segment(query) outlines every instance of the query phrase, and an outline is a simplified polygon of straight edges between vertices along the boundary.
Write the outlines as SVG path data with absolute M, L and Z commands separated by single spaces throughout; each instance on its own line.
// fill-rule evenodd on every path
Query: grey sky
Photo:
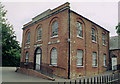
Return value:
M 70 6 L 72 10 L 89 19 L 93 21 L 99 25 L 110 31 L 110 36 L 114 36 L 118 34 L 116 34 L 115 26 L 117 25 L 118 21 L 118 3 L 116 2 L 70 2 Z M 65 2 L 4 2 L 1 4 L 5 5 L 5 9 L 7 9 L 8 10 L 7 15 L 8 21 L 14 26 L 14 30 L 15 30 L 17 36 L 17 40 L 20 41 L 21 44 L 22 40 L 22 28 L 24 24 L 30 21 L 31 21 L 31 19 L 41 13 L 50 8 L 51 9 L 55 8 L 64 3 Z

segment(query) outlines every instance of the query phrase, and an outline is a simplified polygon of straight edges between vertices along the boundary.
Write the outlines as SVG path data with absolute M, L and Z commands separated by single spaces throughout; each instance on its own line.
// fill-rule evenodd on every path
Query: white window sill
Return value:
M 56 36 L 52 36 L 51 38 L 57 38 L 58 36 L 57 34 Z
M 76 37 L 79 38 L 83 39 L 83 37 L 79 36 Z
M 103 44 L 103 46 L 106 46 L 106 44 Z
M 38 40 L 35 42 L 39 42 L 43 40 Z
M 91 67 L 96 68 L 99 66 L 94 66 L 94 65 Z
M 77 68 L 83 68 L 85 66 L 77 65 Z
M 31 42 L 27 43 L 25 44 L 31 44 L 29 43 Z
M 56 64 L 52 65 L 52 64 L 48 66 L 57 67 L 57 65 Z
M 96 41 L 92 40 L 93 43 L 98 43 Z
M 104 65 L 106 66 L 102 66 L 106 68 L 108 66 Z

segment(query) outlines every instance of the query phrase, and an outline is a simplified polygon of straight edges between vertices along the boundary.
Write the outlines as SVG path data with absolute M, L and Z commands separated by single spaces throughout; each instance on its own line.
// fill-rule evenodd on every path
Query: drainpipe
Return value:
M 86 60 L 86 53 L 87 55 L 86 46 L 86 25 L 84 23 L 85 27 L 85 74 L 86 76 L 87 72 L 86 65 L 87 67 Z
M 110 39 L 109 35 L 109 31 L 108 33 L 108 37 L 107 35 L 108 41 L 108 50 L 109 62 L 107 67 L 109 71 L 111 67 L 111 63 L 112 65 L 111 61 L 110 50 L 109 51 L 110 47 L 109 49 L 110 44 L 109 37 Z M 108 66 L 109 66 L 109 67 L 108 68 Z
M 98 33 L 98 29 L 97 32 L 97 42 L 98 46 L 97 44 L 98 48 L 98 75 L 99 73 L 99 60 L 100 62 L 99 57 L 99 40 Z
M 69 48 L 68 53 L 69 51 L 68 55 L 69 53 L 68 58 L 68 79 L 70 79 L 70 47 L 71 49 L 70 44 L 70 39 L 71 41 L 70 36 L 70 8 L 68 11 L 69 24 L 69 39 L 68 40 L 69 44 L 67 45 L 69 45 L 68 50 Z

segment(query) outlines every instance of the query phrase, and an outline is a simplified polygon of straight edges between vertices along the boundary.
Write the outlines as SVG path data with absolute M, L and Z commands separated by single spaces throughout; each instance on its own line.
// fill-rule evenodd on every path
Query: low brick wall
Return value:
M 26 74 L 27 75 L 34 76 L 42 78 L 47 79 L 54 81 L 55 79 L 51 77 L 41 74 L 41 73 L 31 69 L 22 68 L 18 68 L 17 71 L 19 73 Z

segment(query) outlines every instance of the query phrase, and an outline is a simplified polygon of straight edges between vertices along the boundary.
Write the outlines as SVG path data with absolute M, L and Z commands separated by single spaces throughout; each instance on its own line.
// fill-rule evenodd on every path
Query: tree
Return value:
M 117 33 L 119 36 L 120 34 L 120 21 L 116 27 Z
M 0 26 L 0 30 L 2 30 L 2 66 L 19 66 L 20 58 L 20 48 L 19 43 L 16 39 L 15 31 L 13 31 L 13 26 L 8 23 L 6 18 L 5 17 L 5 16 L 7 12 L 4 8 L 4 7 L 0 2 L 0 11 L 1 15 L 0 22 L 2 25 L 2 29 Z

